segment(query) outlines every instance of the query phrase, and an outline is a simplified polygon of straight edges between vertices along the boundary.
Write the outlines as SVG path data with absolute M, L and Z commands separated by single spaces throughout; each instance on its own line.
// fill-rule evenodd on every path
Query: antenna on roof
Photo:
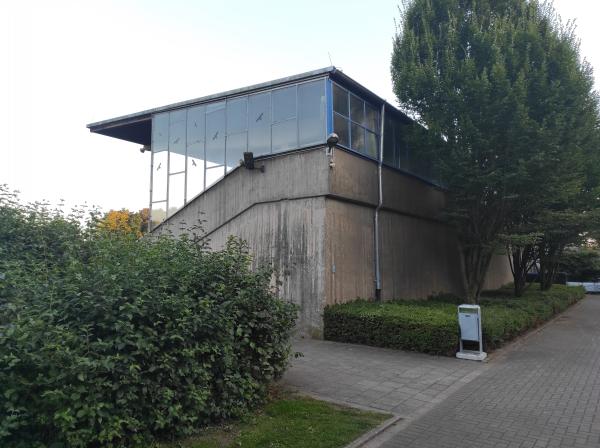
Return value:
M 332 57 L 331 59 L 331 55 L 328 51 L 328 55 L 330 62 L 330 66 L 333 66 Z

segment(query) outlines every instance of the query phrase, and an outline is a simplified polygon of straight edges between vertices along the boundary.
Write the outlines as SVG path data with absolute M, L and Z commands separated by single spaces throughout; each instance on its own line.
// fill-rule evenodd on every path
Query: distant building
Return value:
M 301 306 L 299 329 L 318 338 L 322 329 L 322 312 L 325 305 L 353 300 L 359 297 L 388 299 L 423 298 L 439 292 L 462 293 L 461 261 L 454 232 L 440 217 L 446 195 L 430 175 L 429 164 L 418 157 L 419 148 L 410 148 L 402 138 L 407 128 L 415 125 L 407 116 L 335 68 L 330 67 L 270 82 L 161 107 L 88 125 L 89 131 L 136 143 L 151 151 L 150 203 L 152 227 L 156 233 L 168 227 L 176 234 L 200 219 L 213 248 L 221 248 L 229 235 L 238 235 L 248 242 L 257 263 L 269 262 L 277 269 L 280 296 Z M 485 287 L 494 288 L 512 280 L 503 257 L 497 257 L 492 264 Z M 255 170 L 240 165 L 245 152 L 253 154 Z M 331 151 L 325 142 L 333 131 L 340 139 Z

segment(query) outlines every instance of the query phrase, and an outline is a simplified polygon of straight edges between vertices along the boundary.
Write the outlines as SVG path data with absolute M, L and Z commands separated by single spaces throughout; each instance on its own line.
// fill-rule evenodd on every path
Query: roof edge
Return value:
M 153 114 L 191 106 L 208 102 L 218 99 L 231 97 L 267 89 L 300 81 L 325 76 L 338 70 L 333 66 L 327 67 L 269 81 L 205 96 L 153 108 L 134 113 L 116 117 L 87 124 L 86 126 L 91 132 L 116 126 L 123 124 L 149 119 Z

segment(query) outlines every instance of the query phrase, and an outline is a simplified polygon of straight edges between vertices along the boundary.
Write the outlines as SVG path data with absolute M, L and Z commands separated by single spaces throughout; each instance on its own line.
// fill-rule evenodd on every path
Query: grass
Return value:
M 355 302 L 327 307 L 324 314 L 324 335 L 326 339 L 342 342 L 348 342 L 452 356 L 456 353 L 458 346 L 457 304 L 462 303 L 460 298 L 446 296 L 417 301 L 394 301 L 377 303 L 361 300 Z M 584 288 L 556 285 L 549 291 L 539 291 L 536 285 L 532 285 L 521 298 L 512 297 L 510 287 L 486 293 L 481 299 L 484 350 L 492 351 L 521 334 L 545 322 L 585 296 Z
M 374 428 L 390 417 L 390 415 L 348 408 L 305 397 L 287 395 L 272 399 L 262 410 L 239 421 L 217 427 L 207 428 L 202 435 L 171 443 L 158 445 L 157 448 L 225 448 L 229 447 L 260 448 L 340 448 L 354 440 L 364 433 Z

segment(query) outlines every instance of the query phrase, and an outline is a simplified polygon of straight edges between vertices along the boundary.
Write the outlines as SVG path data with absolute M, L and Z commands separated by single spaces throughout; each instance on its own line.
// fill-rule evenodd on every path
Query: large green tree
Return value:
M 456 227 L 464 262 L 465 286 L 469 299 L 477 302 L 492 255 L 508 244 L 510 251 L 529 251 L 526 246 L 536 242 L 542 229 L 532 229 L 534 212 L 545 209 L 551 202 L 564 204 L 581 191 L 590 138 L 598 129 L 597 98 L 593 92 L 593 78 L 590 66 L 581 60 L 572 26 L 562 26 L 550 5 L 527 0 L 413 0 L 403 3 L 401 24 L 395 38 L 391 67 L 394 89 L 401 106 L 428 129 L 428 141 L 413 139 L 412 144 L 434 163 L 438 178 L 448 189 L 447 219 Z M 517 253 L 512 258 L 527 264 L 529 255 Z

